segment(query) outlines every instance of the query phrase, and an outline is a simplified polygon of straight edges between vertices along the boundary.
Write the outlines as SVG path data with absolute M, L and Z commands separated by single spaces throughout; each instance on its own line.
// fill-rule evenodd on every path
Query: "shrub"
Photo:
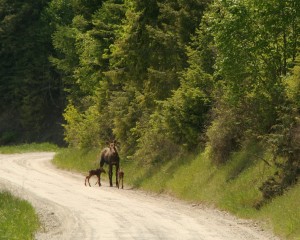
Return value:
M 109 121 L 104 117 L 107 112 L 101 113 L 98 108 L 98 105 L 93 102 L 83 111 L 81 111 L 70 102 L 64 113 L 64 117 L 67 123 L 63 125 L 65 129 L 65 139 L 71 147 L 81 148 L 85 148 L 89 149 L 92 148 L 99 147 L 101 139 L 107 140 L 109 135 L 110 131 Z
M 276 173 L 263 183 L 260 189 L 263 195 L 265 201 L 273 198 L 284 193 L 284 191 L 292 185 L 296 183 L 300 174 L 300 122 L 299 118 L 292 118 L 288 115 L 283 115 L 282 119 L 280 124 L 274 126 L 274 132 L 263 137 L 263 139 L 267 145 L 272 151 L 273 155 L 273 163 L 277 169 Z
M 208 141 L 209 153 L 211 160 L 217 164 L 221 164 L 226 162 L 229 157 L 231 152 L 237 148 L 240 136 L 240 126 L 237 120 L 235 113 L 231 110 L 224 110 L 212 123 L 208 129 L 207 132 Z
M 165 135 L 161 133 L 154 131 L 149 131 L 139 139 L 138 144 L 138 148 L 133 157 L 139 161 L 143 163 L 150 164 L 155 164 L 164 162 L 172 159 L 179 153 L 180 149 L 178 145 L 177 145 L 173 142 Z

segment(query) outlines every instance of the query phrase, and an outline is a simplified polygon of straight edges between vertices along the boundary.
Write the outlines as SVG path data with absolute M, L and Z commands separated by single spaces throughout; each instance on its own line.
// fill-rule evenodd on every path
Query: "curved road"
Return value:
M 278 239 L 268 232 L 261 230 L 257 224 L 238 219 L 220 211 L 199 206 L 194 206 L 166 197 L 155 196 L 138 191 L 127 189 L 110 188 L 105 181 L 100 188 L 93 185 L 89 187 L 84 187 L 84 176 L 56 169 L 51 163 L 54 153 L 28 153 L 7 155 L 0 154 L 0 187 L 8 189 L 21 197 L 30 201 L 36 209 L 44 226 L 36 236 L 37 239 L 78 239 L 82 240 L 117 239 L 176 239 L 181 240 L 185 239 L 206 240 L 247 240 Z M 90 183 L 94 184 L 97 178 L 92 178 Z

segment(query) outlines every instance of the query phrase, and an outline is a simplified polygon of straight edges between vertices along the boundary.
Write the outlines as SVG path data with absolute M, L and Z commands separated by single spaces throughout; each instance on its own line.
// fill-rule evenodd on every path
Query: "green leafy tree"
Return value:
M 237 116 L 232 119 L 237 123 L 231 126 L 238 126 L 239 132 L 246 132 L 242 135 L 238 135 L 241 139 L 269 132 L 279 116 L 279 112 L 276 109 L 284 102 L 285 96 L 285 88 L 282 82 L 282 75 L 285 75 L 287 71 L 287 63 L 293 60 L 296 53 L 295 44 L 298 44 L 295 37 L 299 35 L 299 32 L 295 26 L 295 22 L 299 22 L 299 14 L 296 10 L 288 11 L 296 4 L 296 1 L 248 1 L 217 1 L 214 3 L 205 17 L 208 30 L 213 37 L 213 41 L 216 48 L 216 52 L 215 77 L 218 87 L 216 92 L 217 102 L 222 102 L 221 109 L 217 107 L 218 117 L 213 120 L 223 122 L 222 115 L 222 108 L 229 109 L 233 109 Z M 214 131 L 219 132 L 218 127 Z M 237 138 L 235 142 L 240 142 Z

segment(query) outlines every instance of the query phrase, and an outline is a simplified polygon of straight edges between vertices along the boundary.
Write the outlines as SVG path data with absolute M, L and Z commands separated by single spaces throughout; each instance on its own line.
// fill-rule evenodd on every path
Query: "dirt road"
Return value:
M 89 187 L 84 187 L 84 176 L 56 169 L 51 163 L 54 153 L 25 153 L 27 154 L 0 155 L 0 187 L 8 189 L 17 195 L 30 201 L 37 210 L 43 225 L 41 231 L 36 235 L 36 239 L 78 239 L 82 240 L 103 239 L 176 239 L 181 240 L 185 239 L 206 240 L 247 240 L 278 239 L 269 233 L 262 230 L 256 224 L 243 220 L 237 219 L 223 212 L 199 206 L 194 206 L 180 202 L 171 198 L 154 196 L 141 192 L 128 189 L 121 190 L 109 187 L 105 181 L 100 188 L 93 185 Z M 91 183 L 95 182 L 97 178 L 92 178 Z

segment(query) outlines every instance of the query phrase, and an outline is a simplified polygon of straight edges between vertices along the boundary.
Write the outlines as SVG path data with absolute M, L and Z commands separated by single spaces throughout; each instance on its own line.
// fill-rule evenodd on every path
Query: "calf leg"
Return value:
M 124 176 L 122 176 L 122 190 L 123 188 L 123 182 Z
M 121 182 L 123 182 L 122 174 L 121 176 L 119 173 L 119 178 L 118 187 L 119 189 L 119 185 L 122 183 L 122 187 L 123 189 L 123 183 Z
M 91 187 L 89 180 L 90 176 L 87 176 L 85 180 L 85 185 L 86 187 L 86 182 L 87 180 L 90 187 Z
M 100 188 L 101 185 L 100 180 L 100 175 L 97 175 L 98 181 L 97 180 L 96 185 L 98 182 Z

